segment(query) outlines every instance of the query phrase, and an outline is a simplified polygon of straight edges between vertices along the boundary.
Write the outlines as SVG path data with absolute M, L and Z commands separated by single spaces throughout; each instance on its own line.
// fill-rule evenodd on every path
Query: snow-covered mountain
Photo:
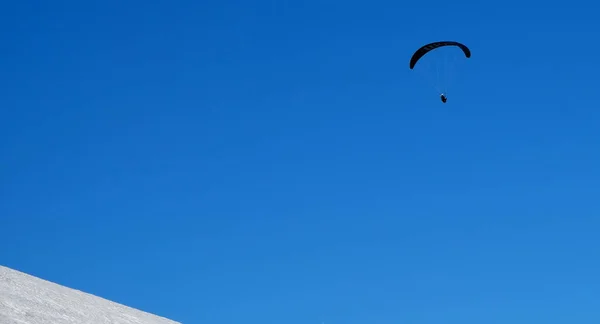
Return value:
M 21 272 L 0 266 L 0 324 L 7 324 L 153 324 L 179 324 L 174 321 L 122 305 L 96 296 L 62 286 Z

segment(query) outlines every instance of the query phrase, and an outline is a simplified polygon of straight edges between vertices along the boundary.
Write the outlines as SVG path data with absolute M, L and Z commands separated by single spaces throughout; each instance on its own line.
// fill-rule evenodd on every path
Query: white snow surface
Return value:
M 174 321 L 119 304 L 93 295 L 69 288 L 5 267 L 0 266 L 0 324 L 148 324 L 181 324 Z

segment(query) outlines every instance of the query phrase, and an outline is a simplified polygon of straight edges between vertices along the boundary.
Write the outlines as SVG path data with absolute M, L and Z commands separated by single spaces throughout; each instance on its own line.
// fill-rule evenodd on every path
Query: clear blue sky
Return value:
M 375 1 L 110 1 L 18 1 L 3 3 L 1 13 L 2 58 L 0 62 L 0 264 L 185 323 L 245 324 L 371 324 L 590 323 L 599 321 L 600 261 L 600 122 L 597 6 L 591 1 L 535 2 Z M 407 67 L 412 51 L 429 41 L 459 40 L 471 47 L 473 58 L 460 63 L 460 80 L 446 105 Z

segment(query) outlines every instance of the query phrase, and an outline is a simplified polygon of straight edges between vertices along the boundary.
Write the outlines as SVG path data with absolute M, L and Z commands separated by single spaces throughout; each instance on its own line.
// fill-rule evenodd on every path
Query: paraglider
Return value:
M 434 42 L 424 45 L 415 51 L 410 59 L 409 66 L 412 71 L 417 64 L 424 56 L 430 52 L 443 47 L 458 47 L 462 52 L 466 58 L 471 58 L 471 52 L 469 48 L 465 45 L 461 43 L 454 41 L 437 41 L 439 42 Z M 434 88 L 440 93 L 440 98 L 443 103 L 447 103 L 447 85 L 440 85 L 439 82 L 440 67 L 436 67 L 436 71 L 438 80 L 439 81 L 434 84 Z M 445 68 L 449 68 L 446 65 Z M 441 89 L 443 86 L 444 90 Z M 446 79 L 448 76 L 446 74 Z

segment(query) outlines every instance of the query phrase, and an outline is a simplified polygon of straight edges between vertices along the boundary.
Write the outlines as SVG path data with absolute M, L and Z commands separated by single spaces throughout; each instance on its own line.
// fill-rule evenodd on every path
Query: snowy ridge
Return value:
M 14 270 L 0 266 L 0 324 L 7 324 L 180 324 L 180 323 L 113 302 L 93 295 L 69 288 Z

